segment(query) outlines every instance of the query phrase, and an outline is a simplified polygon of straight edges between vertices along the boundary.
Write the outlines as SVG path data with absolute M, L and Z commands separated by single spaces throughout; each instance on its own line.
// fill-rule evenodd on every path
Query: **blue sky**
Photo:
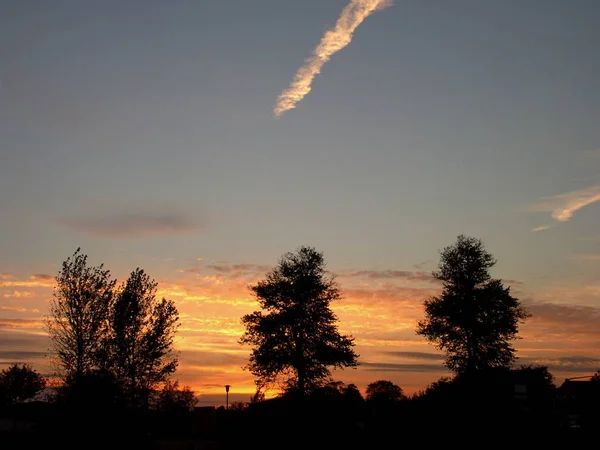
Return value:
M 595 288 L 600 253 L 599 208 L 594 199 L 600 183 L 600 61 L 598 56 L 600 5 L 597 1 L 396 0 L 394 5 L 367 18 L 358 28 L 351 43 L 329 60 L 298 107 L 275 119 L 273 111 L 278 95 L 286 89 L 325 31 L 333 26 L 348 0 L 65 1 L 0 1 L 0 271 L 25 279 L 33 273 L 55 274 L 60 262 L 80 246 L 94 262 L 104 262 L 121 276 L 139 264 L 160 280 L 170 280 L 178 269 L 197 259 L 272 265 L 281 253 L 309 244 L 323 251 L 332 270 L 377 269 L 412 269 L 422 262 L 429 271 L 438 259 L 437 251 L 462 233 L 482 238 L 499 261 L 496 276 L 526 283 L 528 299 L 597 306 L 600 289 Z M 573 208 L 572 217 L 556 221 L 551 213 L 583 198 L 590 204 Z M 545 231 L 531 232 L 539 226 L 552 226 Z

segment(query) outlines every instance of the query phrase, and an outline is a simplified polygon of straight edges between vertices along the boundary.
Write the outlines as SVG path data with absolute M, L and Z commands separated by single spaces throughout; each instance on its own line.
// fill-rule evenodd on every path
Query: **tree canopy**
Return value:
M 530 316 L 519 301 L 510 294 L 510 288 L 505 288 L 501 280 L 491 278 L 489 271 L 496 263 L 494 256 L 487 252 L 481 240 L 460 235 L 454 245 L 442 249 L 438 270 L 433 272 L 433 276 L 443 283 L 441 295 L 425 301 L 425 319 L 418 323 L 417 333 L 424 336 L 442 350 L 446 352 L 445 366 L 458 373 L 474 370 L 495 367 L 508 367 L 515 359 L 514 350 L 510 342 L 517 338 L 519 322 Z
M 247 330 L 239 341 L 243 344 L 251 344 L 253 348 L 247 368 L 257 379 L 258 384 L 270 383 L 281 377 L 287 389 L 296 390 L 302 395 L 308 390 L 320 385 L 331 376 L 330 367 L 357 367 L 357 356 L 353 349 L 354 341 L 352 337 L 340 334 L 337 328 L 337 318 L 330 308 L 330 303 L 340 299 L 340 293 L 334 278 L 326 272 L 323 254 L 310 247 L 304 246 L 294 253 L 289 252 L 283 255 L 276 267 L 266 275 L 265 279 L 250 287 L 262 310 L 246 315 L 241 319 Z
M 111 279 L 110 272 L 102 266 L 88 266 L 87 255 L 82 254 L 79 248 L 74 254 L 63 262 L 61 269 L 56 277 L 56 284 L 50 306 L 50 313 L 45 322 L 46 328 L 50 336 L 56 355 L 59 372 L 65 377 L 71 377 L 76 380 L 98 367 L 97 360 L 103 339 L 107 332 L 107 316 L 113 297 L 113 290 L 116 281 Z
M 45 321 L 55 352 L 63 383 L 62 398 L 84 397 L 90 399 L 98 392 L 105 392 L 104 398 L 109 404 L 116 403 L 112 399 L 117 395 L 119 402 L 133 407 L 142 406 L 147 407 L 151 392 L 167 381 L 177 368 L 178 360 L 173 348 L 175 334 L 179 325 L 178 311 L 173 301 L 156 297 L 157 284 L 140 267 L 133 271 L 125 282 L 118 287 L 103 265 L 92 267 L 87 264 L 87 257 L 78 248 L 74 255 L 65 261 L 56 279 L 56 285 L 49 315 Z
M 147 402 L 149 391 L 160 383 L 167 381 L 177 368 L 178 360 L 173 350 L 173 341 L 178 325 L 178 312 L 173 302 L 164 298 L 160 301 L 156 297 L 157 284 L 141 268 L 136 268 L 115 295 L 115 299 L 109 311 L 109 330 L 104 347 L 107 353 L 104 362 L 112 370 L 126 392 L 130 404 L 137 405 L 141 401 Z
M 370 401 L 383 402 L 393 403 L 405 399 L 406 397 L 401 387 L 388 380 L 379 380 L 368 384 L 366 391 L 366 399 Z
M 46 387 L 46 379 L 39 373 L 26 364 L 18 364 L 16 363 L 1 371 L 0 372 L 0 403 L 6 405 L 18 404 L 33 398 Z

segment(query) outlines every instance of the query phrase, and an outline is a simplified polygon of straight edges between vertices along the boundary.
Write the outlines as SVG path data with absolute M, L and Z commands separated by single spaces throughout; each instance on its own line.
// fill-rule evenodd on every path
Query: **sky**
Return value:
M 483 240 L 498 262 L 491 275 L 502 280 L 534 315 L 521 328 L 516 346 L 519 363 L 547 364 L 559 383 L 568 376 L 589 375 L 600 367 L 600 126 L 600 60 L 598 55 L 600 4 L 595 0 L 396 0 L 392 3 L 378 0 L 103 0 L 0 0 L 0 368 L 18 360 L 47 374 L 49 345 L 41 326 L 61 263 L 80 246 L 92 265 L 103 263 L 120 282 L 139 266 L 159 283 L 160 295 L 175 300 L 182 320 L 177 342 L 181 362 L 176 378 L 196 391 L 204 405 L 222 401 L 225 383 L 232 385 L 230 399 L 247 400 L 254 389 L 252 376 L 243 369 L 251 349 L 237 344 L 243 330 L 239 317 L 258 308 L 247 287 L 265 276 L 282 254 L 307 244 L 324 253 L 328 269 L 337 275 L 344 298 L 333 305 L 341 331 L 355 336 L 360 368 L 334 372 L 334 378 L 361 387 L 379 379 L 390 379 L 411 394 L 447 373 L 435 348 L 413 332 L 423 313 L 422 302 L 441 290 L 431 279 L 442 249 L 463 233 Z

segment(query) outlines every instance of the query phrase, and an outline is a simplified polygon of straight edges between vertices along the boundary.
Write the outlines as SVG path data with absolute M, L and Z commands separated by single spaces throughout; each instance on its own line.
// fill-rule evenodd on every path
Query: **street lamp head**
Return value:
M 230 387 L 230 385 L 225 385 L 225 389 L 228 394 Z

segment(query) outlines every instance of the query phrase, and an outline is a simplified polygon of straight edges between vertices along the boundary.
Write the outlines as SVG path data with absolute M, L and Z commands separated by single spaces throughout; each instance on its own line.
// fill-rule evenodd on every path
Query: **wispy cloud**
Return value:
M 29 277 L 33 280 L 38 280 L 44 282 L 48 282 L 53 283 L 55 279 L 53 276 L 47 274 L 39 273 L 34 273 Z
M 340 277 L 349 278 L 361 278 L 361 277 L 373 280 L 396 280 L 413 281 L 431 283 L 439 283 L 430 273 L 419 271 L 389 270 L 358 270 L 360 271 L 343 272 L 339 274 Z
M 48 287 L 52 287 L 54 284 L 54 278 L 50 276 L 46 275 L 38 274 L 34 274 L 30 276 L 29 280 L 3 279 L 0 279 L 0 287 L 25 287 L 29 288 Z M 25 297 L 29 295 L 25 293 L 17 293 L 13 296 L 18 297 Z
M 547 357 L 528 359 L 530 358 L 524 358 L 518 362 L 522 365 L 532 364 L 537 365 L 547 366 L 551 373 L 556 374 L 556 373 L 577 374 L 594 374 L 600 365 L 600 359 L 595 357 L 583 356 L 568 356 L 566 357 Z
M 547 225 L 543 225 L 545 226 L 540 226 L 532 228 L 531 231 L 534 232 L 540 232 L 545 231 L 551 228 L 551 226 Z
M 0 351 L 0 360 L 6 360 L 8 359 L 14 361 L 21 361 L 42 358 L 46 356 L 46 352 L 26 351 Z
M 570 220 L 580 210 L 585 207 L 600 201 L 600 185 L 590 187 L 573 191 L 567 193 L 545 198 L 533 207 L 534 211 L 551 212 L 552 218 L 560 222 L 565 222 Z
M 3 298 L 24 298 L 33 297 L 35 293 L 28 291 L 16 291 L 16 290 L 11 292 L 7 292 L 2 295 Z
M 1 306 L 0 304 L 0 311 L 18 312 L 23 313 L 29 312 L 34 313 L 38 313 L 41 312 L 37 309 L 28 309 L 23 307 L 13 306 Z
M 576 254 L 571 257 L 573 260 L 581 262 L 600 262 L 600 254 L 586 253 L 582 254 Z
M 24 350 L 29 351 L 44 351 L 48 349 L 50 345 L 50 338 L 45 334 L 36 334 L 28 333 L 22 330 L 7 329 L 10 327 L 0 327 L 0 351 L 7 351 Z
M 0 329 L 41 329 L 43 326 L 43 321 L 40 319 L 10 319 L 0 318 Z
M 271 267 L 267 265 L 247 264 L 229 264 L 221 262 L 222 263 L 208 265 L 207 268 L 219 273 L 225 273 L 234 275 L 239 274 L 248 274 L 246 273 L 259 274 L 257 273 L 263 274 L 271 270 Z
M 94 217 L 72 218 L 61 220 L 62 224 L 76 231 L 100 237 L 119 238 L 136 238 L 183 234 L 196 232 L 204 228 L 204 222 L 188 214 L 175 212 L 147 211 L 149 212 L 132 212 L 107 214 Z
M 389 351 L 384 353 L 390 356 L 410 359 L 423 360 L 430 360 L 439 361 L 443 360 L 444 356 L 440 354 L 436 353 L 425 352 L 403 351 Z
M 448 370 L 441 364 L 407 364 L 393 363 L 371 362 L 364 362 L 360 364 L 366 367 L 366 371 L 395 372 L 429 372 L 444 373 Z
M 525 334 L 535 335 L 538 339 L 542 335 L 547 341 L 556 338 L 563 343 L 570 341 L 578 341 L 582 339 L 590 340 L 597 342 L 600 337 L 600 308 L 594 306 L 573 304 L 545 303 L 533 303 L 525 305 L 532 315 L 525 323 L 522 329 Z
M 274 115 L 280 116 L 287 111 L 296 107 L 297 103 L 303 99 L 311 90 L 311 86 L 314 79 L 321 71 L 323 66 L 329 61 L 332 55 L 349 45 L 358 26 L 370 15 L 391 5 L 391 0 L 351 0 L 349 4 L 344 8 L 334 27 L 325 33 L 320 42 L 306 62 L 297 72 L 291 85 L 281 93 L 274 109 Z

